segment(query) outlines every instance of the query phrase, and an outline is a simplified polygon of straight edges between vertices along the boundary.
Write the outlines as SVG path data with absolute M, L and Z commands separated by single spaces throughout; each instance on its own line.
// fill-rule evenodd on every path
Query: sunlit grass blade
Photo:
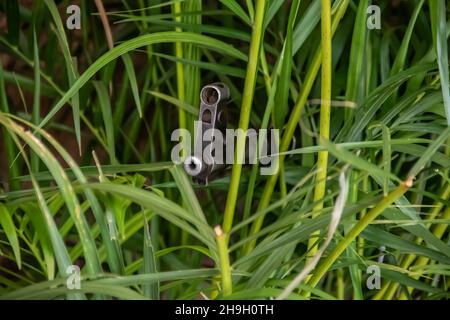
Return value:
M 447 40 L 446 21 L 446 1 L 442 0 L 429 0 L 430 8 L 430 12 L 431 18 L 434 47 L 437 55 L 442 93 L 444 101 L 445 113 L 446 113 L 447 123 L 450 127 L 450 101 L 449 78 L 449 61 Z
M 4 204 L 0 203 L 0 225 L 6 236 L 10 244 L 14 254 L 18 268 L 21 269 L 21 257 L 19 243 L 15 225 L 11 214 L 7 207 Z

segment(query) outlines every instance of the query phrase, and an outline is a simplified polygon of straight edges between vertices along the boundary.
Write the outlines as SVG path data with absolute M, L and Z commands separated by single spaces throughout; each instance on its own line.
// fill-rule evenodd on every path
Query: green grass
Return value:
M 93 1 L 80 1 L 82 30 L 67 30 L 65 10 L 70 1 L 35 1 L 32 5 L 10 0 L 0 4 L 0 21 L 6 17 L 6 26 L 0 28 L 0 155 L 0 299 L 278 299 L 448 299 L 450 260 L 450 126 L 449 49 L 450 8 L 444 0 L 401 1 L 398 8 L 390 1 L 377 1 L 382 10 L 380 31 L 366 28 L 367 7 L 372 1 L 328 0 L 185 1 L 139 0 L 103 1 L 113 38 L 113 46 L 106 41 L 108 33 Z M 230 88 L 231 98 L 228 104 L 228 128 L 280 129 L 279 170 L 272 176 L 261 176 L 258 165 L 231 165 L 222 176 L 205 186 L 194 185 L 181 167 L 171 163 L 171 133 L 178 128 L 194 129 L 201 86 L 221 80 Z M 81 267 L 81 289 L 71 291 L 66 284 L 71 264 Z M 366 282 L 371 264 L 381 269 L 381 288 L 370 290 Z M 344 206 L 340 199 L 345 193 L 341 186 L 350 186 Z M 237 155 L 245 149 L 245 141 L 236 143 Z M 301 274 L 303 281 L 290 285 Z M 303 278 L 303 269 L 312 270 Z

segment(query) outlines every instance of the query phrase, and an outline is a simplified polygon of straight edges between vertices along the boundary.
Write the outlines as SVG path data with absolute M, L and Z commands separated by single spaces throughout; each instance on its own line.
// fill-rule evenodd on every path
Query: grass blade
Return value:
M 138 111 L 139 117 L 142 118 L 142 108 L 140 99 L 139 94 L 139 88 L 138 90 L 136 75 L 134 69 L 133 63 L 129 54 L 123 54 L 122 56 L 122 60 L 124 63 L 127 75 L 129 79 L 130 85 L 135 103 Z
M 447 125 L 450 125 L 450 101 L 449 78 L 449 60 L 447 44 L 446 19 L 446 2 L 443 0 L 435 0 L 437 1 L 430 0 L 430 12 L 431 16 L 434 47 L 437 54 L 437 62 L 438 62 L 441 86 L 447 120 Z
M 4 204 L 0 203 L 0 224 L 6 236 L 13 251 L 18 268 L 21 269 L 21 257 L 19 243 L 15 225 L 13 220 L 11 214 L 8 209 Z

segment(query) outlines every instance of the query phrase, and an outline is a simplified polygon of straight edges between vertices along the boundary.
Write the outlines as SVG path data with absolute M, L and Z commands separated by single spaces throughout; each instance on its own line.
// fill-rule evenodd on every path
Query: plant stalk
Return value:
M 219 254 L 219 258 L 221 274 L 222 286 L 222 290 L 223 296 L 231 295 L 232 291 L 232 285 L 231 270 L 228 251 L 226 235 L 220 226 L 216 226 L 214 230 L 215 232 L 217 245 Z
M 321 89 L 321 95 L 320 124 L 320 135 L 319 144 L 322 144 L 323 139 L 328 141 L 330 136 L 331 88 L 332 64 L 332 46 L 331 23 L 331 0 L 322 0 L 321 21 L 322 58 Z M 328 157 L 328 151 L 319 151 L 318 156 L 316 182 L 313 199 L 316 204 L 313 209 L 312 219 L 317 217 L 323 208 L 323 199 L 325 195 L 326 188 Z M 312 233 L 308 243 L 308 249 L 309 255 L 313 256 L 316 252 L 318 248 L 317 239 L 319 232 Z
M 288 150 L 303 109 L 306 103 L 314 83 L 321 64 L 321 48 L 319 47 L 316 52 L 311 63 L 311 66 L 308 70 L 303 85 L 302 91 L 300 92 L 298 100 L 291 113 L 280 143 L 280 152 L 279 163 L 282 164 L 286 156 L 282 154 Z M 279 171 L 277 173 L 269 177 L 265 185 L 257 210 L 258 212 L 267 208 L 270 202 L 279 174 Z M 334 34 L 341 19 L 346 11 L 349 1 L 345 0 L 340 5 L 336 11 L 333 21 L 332 28 L 332 34 Z M 264 215 L 260 215 L 254 222 L 251 227 L 250 236 L 255 235 L 261 229 L 264 219 Z M 250 252 L 256 244 L 256 240 L 255 240 L 248 243 L 245 252 Z
M 245 82 L 239 123 L 239 129 L 242 129 L 246 133 L 248 128 L 257 74 L 258 70 L 259 54 L 263 37 L 263 24 L 266 4 L 267 0 L 257 0 L 256 5 L 256 12 L 255 21 L 253 25 L 253 29 Z M 227 197 L 223 224 L 224 232 L 228 234 L 232 227 L 238 194 L 239 184 L 242 168 L 242 162 L 238 157 L 244 154 L 246 138 L 243 139 L 237 139 L 229 191 Z

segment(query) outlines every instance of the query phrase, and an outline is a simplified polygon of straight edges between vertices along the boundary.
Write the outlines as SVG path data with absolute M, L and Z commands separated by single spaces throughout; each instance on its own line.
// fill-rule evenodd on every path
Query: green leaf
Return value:
M 320 15 L 321 5 L 320 1 L 312 1 L 311 3 L 299 24 L 296 27 L 293 33 L 293 54 L 295 55 L 302 46 L 308 37 L 312 32 L 317 25 L 320 20 Z
M 430 11 L 434 46 L 437 56 L 441 86 L 447 120 L 447 125 L 450 125 L 450 100 L 449 77 L 449 60 L 447 44 L 446 27 L 446 0 L 430 0 Z
M 20 250 L 20 247 L 16 230 L 11 214 L 8 209 L 4 204 L 0 203 L 0 224 L 6 236 L 13 251 L 16 261 L 18 267 L 20 270 L 22 266 Z
M 144 253 L 143 262 L 144 267 L 143 274 L 153 274 L 158 272 L 157 269 L 156 259 L 148 224 L 144 216 L 145 221 L 144 226 L 144 230 L 143 253 Z M 160 290 L 160 286 L 159 281 L 155 283 L 145 284 L 144 287 L 144 295 L 153 300 L 159 300 Z
M 112 61 L 116 59 L 120 56 L 138 48 L 159 43 L 169 43 L 174 42 L 191 43 L 207 47 L 239 59 L 246 61 L 246 56 L 230 45 L 209 37 L 192 33 L 184 32 L 161 32 L 151 34 L 143 35 L 124 42 L 105 53 L 93 63 L 89 67 L 77 80 L 41 122 L 39 127 L 41 128 L 47 124 L 53 117 L 79 90 L 89 80 L 102 68 Z
M 78 77 L 77 70 L 77 65 L 76 58 L 72 58 L 69 47 L 64 27 L 62 23 L 60 15 L 57 7 L 54 0 L 45 0 L 45 4 L 46 4 L 56 25 L 56 32 L 59 42 L 60 47 L 62 51 L 65 63 L 70 86 L 72 86 Z M 79 152 L 81 155 L 81 142 L 80 119 L 80 110 L 79 99 L 78 94 L 74 94 L 71 100 L 72 107 L 74 119 L 74 124 L 77 141 L 79 148 Z
M 212 238 L 212 231 L 210 227 L 203 222 L 199 220 L 190 213 L 175 203 L 169 200 L 147 191 L 130 186 L 111 184 L 113 183 L 102 183 L 100 184 L 89 184 L 87 187 L 101 191 L 108 192 L 119 195 L 143 206 L 151 210 L 165 219 L 191 234 L 207 245 L 212 248 L 215 247 Z M 189 224 L 195 225 L 198 229 L 205 230 L 210 230 L 210 236 L 204 237 L 204 231 L 200 233 Z
M 275 97 L 275 104 L 277 107 L 274 113 L 274 124 L 276 128 L 280 128 L 283 126 L 284 120 L 288 111 L 288 99 L 292 67 L 292 58 L 293 28 L 299 8 L 300 2 L 299 0 L 294 0 L 291 5 L 291 11 L 290 11 L 285 41 L 283 47 L 282 53 L 278 62 L 282 64 L 281 71 L 278 82 L 278 86 Z
M 107 90 L 105 86 L 102 82 L 94 81 L 93 84 L 97 92 L 99 102 L 102 113 L 106 136 L 107 146 L 109 157 L 112 164 L 117 164 L 116 154 L 115 150 L 114 127 L 113 123 L 112 112 L 109 96 Z
M 34 88 L 33 103 L 32 120 L 35 125 L 39 124 L 40 120 L 40 110 L 41 88 L 41 82 L 39 58 L 39 52 L 36 34 L 35 26 L 33 26 L 33 47 L 34 69 Z M 39 172 L 39 158 L 36 154 L 32 154 L 31 158 L 32 168 L 33 172 Z
M 367 11 L 369 0 L 361 0 L 358 5 L 358 9 L 353 30 L 352 43 L 350 54 L 349 66 L 347 75 L 346 98 L 348 100 L 354 102 L 358 105 L 360 101 L 361 95 L 362 97 L 361 86 L 364 82 L 363 73 L 363 64 L 365 56 L 366 38 L 366 31 Z
M 86 260 L 87 269 L 92 273 L 99 272 L 101 269 L 97 254 L 95 243 L 90 232 L 85 216 L 81 214 L 81 208 L 78 200 L 75 194 L 73 187 L 65 173 L 56 159 L 51 153 L 46 146 L 29 131 L 25 132 L 22 127 L 1 115 L 0 122 L 29 145 L 31 149 L 39 155 L 43 163 L 48 167 L 54 178 L 65 201 L 67 207 L 75 224 L 79 233 L 81 243 L 83 244 Z
M 198 109 L 189 104 L 171 96 L 159 92 L 153 91 L 149 91 L 147 92 L 156 97 L 166 101 L 188 112 L 193 115 L 197 115 L 198 113 Z
M 447 127 L 437 139 L 435 139 L 433 143 L 428 146 L 430 147 L 428 147 L 420 158 L 414 165 L 410 170 L 408 174 L 409 177 L 416 177 L 418 174 L 423 168 L 427 162 L 429 162 L 433 155 L 435 155 L 436 151 L 445 143 L 450 136 L 450 127 Z M 449 165 L 448 163 L 447 161 L 447 165 Z
M 129 79 L 130 84 L 133 96 L 139 115 L 140 118 L 142 118 L 142 108 L 140 99 L 139 95 L 139 91 L 137 83 L 136 75 L 134 69 L 133 63 L 129 54 L 122 54 L 122 59 L 124 63 L 127 75 Z
M 237 2 L 236 0 L 218 0 L 223 4 L 240 18 L 248 25 L 251 25 L 252 23 L 250 19 L 243 9 L 242 8 Z
M 429 258 L 440 262 L 446 264 L 450 264 L 450 258 L 440 252 L 414 243 L 413 241 L 405 240 L 399 237 L 374 226 L 368 226 L 361 234 L 362 237 L 369 240 L 391 248 L 399 250 L 405 253 L 413 253 L 419 255 L 425 256 Z

